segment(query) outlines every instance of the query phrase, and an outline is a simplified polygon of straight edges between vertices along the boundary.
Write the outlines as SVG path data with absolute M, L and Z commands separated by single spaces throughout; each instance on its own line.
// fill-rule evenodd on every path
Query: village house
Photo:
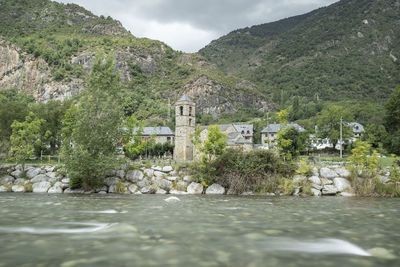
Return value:
M 160 126 L 156 127 L 144 127 L 142 130 L 142 141 L 150 141 L 150 139 L 154 139 L 155 143 L 169 143 L 173 144 L 175 141 L 175 133 L 169 127 L 165 127 Z M 133 132 L 134 136 L 136 134 L 139 129 L 140 128 L 135 128 Z
M 261 131 L 261 138 L 262 146 L 268 149 L 272 149 L 275 148 L 276 142 L 275 140 L 277 137 L 278 132 L 282 129 L 286 129 L 288 127 L 294 127 L 297 131 L 302 132 L 306 131 L 303 127 L 295 123 L 289 123 L 286 125 L 274 123 L 270 124 Z

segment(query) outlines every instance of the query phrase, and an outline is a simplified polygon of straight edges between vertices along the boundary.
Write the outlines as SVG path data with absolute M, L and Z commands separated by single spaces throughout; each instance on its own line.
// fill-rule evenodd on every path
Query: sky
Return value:
M 214 40 L 234 30 L 259 24 L 270 22 L 289 17 L 306 13 L 318 8 L 330 5 L 339 0 L 57 0 L 57 2 L 74 3 L 84 7 L 96 15 L 110 16 L 120 21 L 127 30 L 137 37 L 146 37 L 164 42 L 176 50 L 187 52 L 196 52 Z

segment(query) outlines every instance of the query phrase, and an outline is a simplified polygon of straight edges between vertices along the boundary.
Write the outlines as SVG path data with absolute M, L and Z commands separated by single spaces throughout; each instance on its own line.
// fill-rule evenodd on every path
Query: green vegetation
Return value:
M 71 188 L 79 188 L 92 189 L 102 185 L 106 170 L 113 169 L 119 162 L 117 152 L 117 148 L 120 144 L 122 136 L 122 112 L 119 94 L 120 88 L 119 75 L 114 73 L 114 65 L 113 61 L 109 56 L 104 63 L 103 58 L 99 56 L 96 60 L 89 78 L 88 90 L 84 92 L 76 108 L 69 112 L 76 113 L 72 116 L 67 116 L 64 125 L 69 128 L 64 129 L 63 156 L 65 165 L 71 180 Z
M 226 146 L 227 137 L 220 129 L 218 125 L 212 125 L 208 127 L 207 138 L 203 142 L 200 138 L 200 134 L 202 129 L 199 125 L 194 135 L 192 138 L 193 139 L 193 143 L 202 154 L 203 152 L 202 159 L 203 164 L 207 164 L 218 157 L 224 153 Z
M 227 149 L 224 153 L 208 164 L 206 168 L 193 166 L 194 172 L 194 178 L 205 185 L 210 185 L 213 183 L 217 183 L 229 189 L 234 193 L 240 193 L 248 191 L 259 192 L 275 192 L 279 185 L 281 177 L 290 177 L 293 175 L 295 168 L 293 164 L 289 162 L 282 162 L 273 152 L 264 150 L 257 150 L 249 152 L 244 152 L 239 149 Z

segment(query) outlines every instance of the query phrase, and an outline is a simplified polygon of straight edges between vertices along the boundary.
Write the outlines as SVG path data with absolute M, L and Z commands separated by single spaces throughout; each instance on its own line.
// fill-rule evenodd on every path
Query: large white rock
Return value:
M 24 186 L 22 185 L 16 185 L 12 186 L 12 191 L 15 192 L 24 192 L 25 190 Z
M 351 188 L 351 185 L 349 181 L 343 178 L 338 177 L 333 179 L 333 182 L 338 191 L 342 192 L 343 191 L 348 188 Z
M 168 192 L 160 188 L 158 188 L 155 193 L 156 194 L 165 194 Z
M 69 184 L 70 182 L 70 178 L 64 178 L 60 181 L 65 184 Z
M 314 196 L 320 196 L 321 195 L 321 191 L 314 188 L 311 188 L 311 192 L 312 192 Z
M 34 183 L 32 187 L 33 188 L 33 192 L 36 193 L 46 193 L 49 189 L 51 186 L 50 182 L 45 181 L 41 181 L 43 182 Z
M 319 177 L 315 176 L 310 176 L 312 177 L 308 178 L 308 182 L 309 181 L 314 184 L 319 185 L 321 185 L 321 181 Z
M 135 183 L 139 181 L 143 180 L 144 175 L 142 171 L 138 170 L 130 170 L 132 171 L 128 171 L 128 172 L 125 177 L 126 177 L 126 179 L 130 181 Z
M 338 168 L 335 170 L 339 177 L 346 178 L 350 177 L 351 174 L 350 173 L 348 170 L 342 167 L 340 168 Z
M 332 179 L 338 176 L 336 172 L 333 170 L 329 168 L 325 167 L 324 167 L 320 169 L 320 173 L 321 177 L 329 179 Z
M 378 178 L 381 183 L 388 183 L 390 180 L 389 176 L 387 176 L 379 175 Z
M 203 190 L 203 185 L 199 183 L 192 182 L 187 188 L 187 192 L 190 194 L 202 194 Z
M 158 171 L 154 171 L 154 175 L 158 177 L 162 177 L 166 175 L 164 172 Z
M 137 184 L 140 188 L 147 187 L 149 184 L 150 186 L 150 181 L 146 178 L 142 180 L 137 183 Z
M 26 176 L 30 179 L 31 179 L 40 174 L 41 170 L 40 168 L 33 168 L 29 169 L 26 173 Z
M 172 166 L 164 166 L 162 169 L 163 172 L 171 172 L 173 170 Z
M 0 186 L 0 192 L 8 192 L 8 188 L 4 186 Z
M 338 192 L 337 188 L 333 185 L 325 185 L 322 190 L 322 195 L 336 195 L 337 191 Z
M 146 186 L 144 187 L 139 191 L 143 194 L 151 194 L 152 192 L 152 188 L 148 187 L 150 186 Z
M 154 178 L 152 181 L 152 183 L 160 188 L 164 189 L 165 190 L 170 190 L 172 186 L 172 182 L 162 178 Z
M 63 193 L 63 190 L 61 186 L 59 185 L 57 186 L 55 185 L 49 189 L 48 192 L 49 193 Z
M 121 178 L 121 179 L 125 177 L 125 171 L 121 169 L 119 171 L 118 169 L 115 173 L 117 177 Z
M 175 195 L 186 195 L 189 193 L 187 192 L 176 190 L 172 190 L 168 193 Z
M 214 194 L 221 195 L 225 193 L 225 188 L 218 184 L 213 184 L 207 188 L 206 193 L 207 194 Z
M 46 175 L 52 179 L 58 178 L 56 177 L 58 176 L 56 172 L 47 172 Z
M 55 166 L 46 166 L 45 169 L 46 172 L 54 172 L 55 168 Z
M 0 179 L 0 184 L 13 184 L 15 180 L 15 178 L 9 175 L 4 175 L 6 176 L 2 176 Z
M 151 169 L 153 169 L 155 171 L 161 171 L 164 169 L 160 166 L 152 166 Z
M 319 174 L 318 169 L 317 167 L 314 167 L 312 171 L 313 175 L 313 176 L 317 176 L 318 178 Z
M 138 188 L 137 185 L 132 184 L 132 186 L 131 184 L 128 188 L 131 193 L 135 193 L 136 192 Z
M 167 178 L 166 176 L 167 180 L 171 181 L 175 181 L 180 177 L 174 176 L 167 176 Z
M 120 179 L 116 177 L 109 177 L 105 179 L 104 183 L 108 186 L 114 185 L 118 183 L 119 181 L 120 183 Z
M 24 174 L 25 173 L 21 170 L 18 169 L 11 173 L 12 176 L 18 179 L 18 178 L 22 178 L 22 177 Z
M 31 180 L 32 183 L 36 183 L 45 181 L 49 181 L 50 179 L 51 178 L 44 174 L 40 174 L 36 176 L 32 179 Z
M 333 184 L 333 181 L 326 178 L 320 178 L 322 186 L 323 185 L 328 185 Z

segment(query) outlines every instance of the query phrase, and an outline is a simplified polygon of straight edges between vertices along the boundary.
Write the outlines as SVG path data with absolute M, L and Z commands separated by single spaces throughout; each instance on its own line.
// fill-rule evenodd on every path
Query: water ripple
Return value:
M 67 225 L 72 225 L 85 226 L 87 227 L 75 228 L 48 228 L 26 227 L 6 227 L 0 226 L 0 232 L 9 233 L 20 233 L 39 234 L 37 235 L 46 234 L 74 234 L 91 233 L 106 229 L 112 227 L 118 223 L 90 223 L 78 222 L 76 223 L 63 223 Z

